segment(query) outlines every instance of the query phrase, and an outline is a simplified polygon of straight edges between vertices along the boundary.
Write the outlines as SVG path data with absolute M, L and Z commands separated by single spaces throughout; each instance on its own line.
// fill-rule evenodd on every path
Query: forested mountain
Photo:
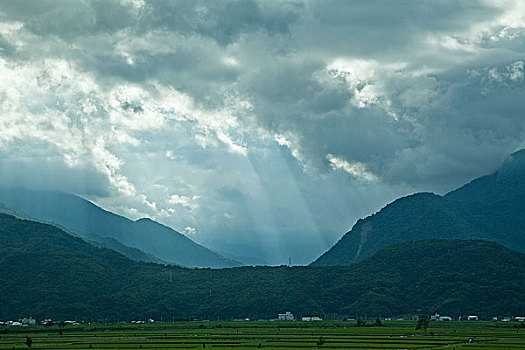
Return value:
M 339 265 L 348 265 L 372 255 L 381 248 L 398 242 L 436 238 L 443 239 L 482 239 L 494 241 L 521 252 L 525 252 L 525 149 L 511 155 L 496 173 L 476 179 L 458 189 L 443 196 L 427 193 L 419 193 L 395 200 L 377 213 L 357 222 L 350 232 L 346 233 L 337 243 L 314 262 L 312 266 Z
M 73 236 L 82 238 L 87 242 L 95 246 L 100 247 L 108 248 L 120 253 L 135 261 L 159 263 L 168 263 L 150 254 L 146 253 L 136 248 L 129 247 L 114 239 L 109 237 L 105 237 L 92 234 L 88 236 L 80 232 L 71 229 L 63 225 L 55 223 L 50 223 L 54 226 Z M 14 210 L 2 203 L 0 203 L 0 213 L 12 215 L 18 218 L 35 221 L 43 223 L 49 223 L 44 220 L 38 220 Z
M 4 203 L 9 207 L 39 221 L 50 223 L 96 244 L 116 250 L 136 260 L 147 261 L 162 261 L 183 266 L 194 267 L 209 267 L 216 268 L 240 266 L 237 262 L 224 257 L 194 242 L 189 238 L 170 228 L 149 219 L 142 219 L 134 221 L 107 211 L 82 198 L 68 194 L 53 192 L 44 192 L 21 189 L 0 189 L 0 202 Z
M 404 243 L 385 248 L 372 257 L 352 266 L 322 267 L 244 267 L 228 269 L 192 269 L 135 262 L 113 251 L 92 246 L 80 239 L 67 234 L 53 226 L 15 218 L 0 214 L 0 319 L 11 319 L 26 316 L 38 318 L 120 320 L 143 319 L 147 317 L 170 319 L 251 317 L 275 317 L 278 312 L 291 311 L 298 315 L 375 315 L 424 314 L 438 312 L 454 316 L 475 313 L 486 316 L 520 314 L 525 313 L 525 255 L 487 241 L 449 241 L 437 240 Z

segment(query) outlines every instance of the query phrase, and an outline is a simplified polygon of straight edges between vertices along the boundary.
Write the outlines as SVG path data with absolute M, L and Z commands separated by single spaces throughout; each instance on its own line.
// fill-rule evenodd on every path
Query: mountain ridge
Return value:
M 150 259 L 167 262 L 173 264 L 192 267 L 209 267 L 218 268 L 238 266 L 241 264 L 224 257 L 200 245 L 178 232 L 166 226 L 146 218 L 142 220 L 133 221 L 120 215 L 115 214 L 97 206 L 93 203 L 78 196 L 57 192 L 48 192 L 23 189 L 0 189 L 0 201 L 4 203 L 11 208 L 37 220 L 56 224 L 74 232 L 79 233 L 84 237 L 107 244 L 112 248 L 125 252 L 123 247 L 119 248 L 104 238 L 109 238 L 115 240 L 128 247 L 138 249 L 155 257 Z
M 31 316 L 38 319 L 125 320 L 152 318 L 177 319 L 199 318 L 204 319 L 249 317 L 253 319 L 274 317 L 285 309 L 291 311 L 298 316 L 334 314 L 343 316 L 368 315 L 373 316 L 427 314 L 438 312 L 452 316 L 467 315 L 473 313 L 486 317 L 525 313 L 525 255 L 488 241 L 432 240 L 399 243 L 382 249 L 373 256 L 351 266 L 313 267 L 240 267 L 228 269 L 193 269 L 132 261 L 120 254 L 104 248 L 98 248 L 51 225 L 20 219 L 0 213 L 0 265 L 6 269 L 0 276 L 0 320 Z
M 120 242 L 112 238 L 99 236 L 95 235 L 87 236 L 64 225 L 53 222 L 48 222 L 44 220 L 39 220 L 14 210 L 0 202 L 0 213 L 11 215 L 20 219 L 33 221 L 54 226 L 75 237 L 78 237 L 94 246 L 106 248 L 113 250 L 124 255 L 132 260 L 137 261 L 167 264 L 167 262 L 156 257 L 152 254 L 146 253 L 139 249 L 127 246 Z
M 380 248 L 399 242 L 406 241 L 437 238 L 446 239 L 484 239 L 499 243 L 525 253 L 525 238 L 522 233 L 525 226 L 525 160 L 525 149 L 512 154 L 495 173 L 477 178 L 443 196 L 421 192 L 399 198 L 388 204 L 379 211 L 363 219 L 358 220 L 351 230 L 344 234 L 336 244 L 313 262 L 311 266 L 340 265 L 349 265 L 370 256 Z

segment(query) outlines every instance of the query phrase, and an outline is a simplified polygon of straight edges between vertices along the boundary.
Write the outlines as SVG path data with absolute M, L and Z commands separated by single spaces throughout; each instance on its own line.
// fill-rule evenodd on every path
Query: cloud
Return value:
M 372 173 L 371 173 L 366 170 L 366 166 L 362 163 L 358 162 L 350 163 L 343 159 L 337 157 L 331 154 L 327 154 L 326 158 L 330 163 L 332 169 L 341 169 L 343 170 L 355 178 L 367 181 L 376 181 L 377 177 Z
M 111 1 L 15 0 L 0 2 L 0 173 L 8 185 L 60 189 L 84 195 L 106 208 L 134 218 L 149 216 L 180 230 L 193 229 L 192 238 L 239 254 L 253 241 L 257 252 L 276 262 L 286 262 L 290 254 L 297 261 L 307 261 L 335 241 L 359 217 L 369 214 L 399 195 L 419 190 L 443 192 L 490 171 L 525 141 L 524 98 L 524 65 L 525 5 L 520 1 L 445 1 L 351 2 L 338 0 L 242 1 L 167 1 L 115 0 Z M 299 235 L 309 248 L 294 250 L 292 243 Z
M 184 228 L 184 233 L 187 235 L 194 235 L 196 233 L 196 229 L 192 227 L 188 226 Z
M 198 195 L 193 195 L 191 198 L 183 195 L 179 195 L 173 194 L 168 201 L 169 204 L 179 205 L 183 207 L 188 209 L 193 210 L 197 209 L 200 206 L 195 202 L 201 197 Z

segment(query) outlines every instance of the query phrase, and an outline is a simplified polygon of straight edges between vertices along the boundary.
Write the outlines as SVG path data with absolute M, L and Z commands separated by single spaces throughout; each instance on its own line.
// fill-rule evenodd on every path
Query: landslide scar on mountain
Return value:
M 360 240 L 358 248 L 356 254 L 354 258 L 354 261 L 358 259 L 362 249 L 367 240 L 368 233 L 372 231 L 372 224 L 368 222 L 368 223 L 363 224 L 360 233 Z

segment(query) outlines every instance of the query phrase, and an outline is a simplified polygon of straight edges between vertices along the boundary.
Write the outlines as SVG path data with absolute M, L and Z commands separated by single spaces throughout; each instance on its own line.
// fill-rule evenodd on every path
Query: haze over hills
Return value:
M 241 264 L 218 254 L 194 242 L 189 238 L 170 228 L 149 219 L 141 219 L 134 221 L 104 210 L 90 202 L 74 195 L 54 192 L 44 192 L 22 189 L 0 189 L 0 201 L 16 212 L 20 212 L 31 218 L 56 225 L 68 232 L 93 242 L 97 245 L 114 249 L 136 260 L 150 262 L 164 262 L 191 267 L 209 267 L 216 268 L 240 266 Z
M 525 252 L 525 150 L 521 150 L 510 155 L 496 173 L 478 178 L 463 186 L 443 196 L 427 193 L 417 193 L 397 200 L 389 204 L 377 213 L 357 221 L 351 231 L 347 233 L 329 250 L 312 263 L 313 266 L 336 265 L 349 265 L 372 255 L 381 248 L 398 242 L 438 238 L 443 239 L 483 239 L 497 242 L 520 252 Z
M 500 243 L 518 251 L 525 252 L 525 238 L 521 228 L 525 227 L 525 149 L 512 154 L 496 173 L 478 178 L 444 196 L 427 193 L 417 193 L 394 201 L 375 214 L 361 220 L 330 249 L 315 261 L 311 265 L 349 265 L 372 255 L 381 248 L 397 242 L 430 239 L 485 239 Z M 0 201 L 8 204 L 0 206 L 0 211 L 23 218 L 52 224 L 95 245 L 112 249 L 136 261 L 177 264 L 183 266 L 218 268 L 240 266 L 242 258 L 209 250 L 170 228 L 149 219 L 131 220 L 104 210 L 77 196 L 54 192 L 44 192 L 22 189 L 0 189 Z M 264 265 L 265 261 L 254 259 L 242 262 L 254 265 Z
M 129 247 L 114 239 L 109 237 L 105 237 L 94 234 L 90 234 L 89 237 L 82 233 L 74 230 L 64 225 L 61 225 L 54 222 L 48 222 L 44 220 L 39 220 L 14 210 L 11 208 L 0 202 L 0 213 L 7 214 L 14 216 L 17 218 L 51 224 L 56 227 L 73 236 L 82 238 L 87 242 L 95 246 L 107 248 L 118 252 L 135 261 L 158 263 L 166 264 L 167 263 L 151 254 L 146 253 L 136 248 Z
M 0 265 L 6 267 L 0 277 L 0 319 L 16 318 L 31 315 L 36 318 L 129 320 L 146 318 L 183 319 L 193 318 L 208 319 L 239 317 L 275 317 L 278 312 L 290 310 L 298 316 L 335 314 L 343 316 L 370 315 L 430 314 L 436 312 L 453 316 L 475 313 L 485 316 L 521 314 L 525 312 L 525 255 L 488 241 L 449 241 L 437 240 L 402 243 L 383 249 L 372 257 L 352 266 L 318 267 L 244 267 L 228 269 L 192 269 L 135 262 L 111 250 L 95 247 L 50 225 L 15 218 L 0 213 Z

